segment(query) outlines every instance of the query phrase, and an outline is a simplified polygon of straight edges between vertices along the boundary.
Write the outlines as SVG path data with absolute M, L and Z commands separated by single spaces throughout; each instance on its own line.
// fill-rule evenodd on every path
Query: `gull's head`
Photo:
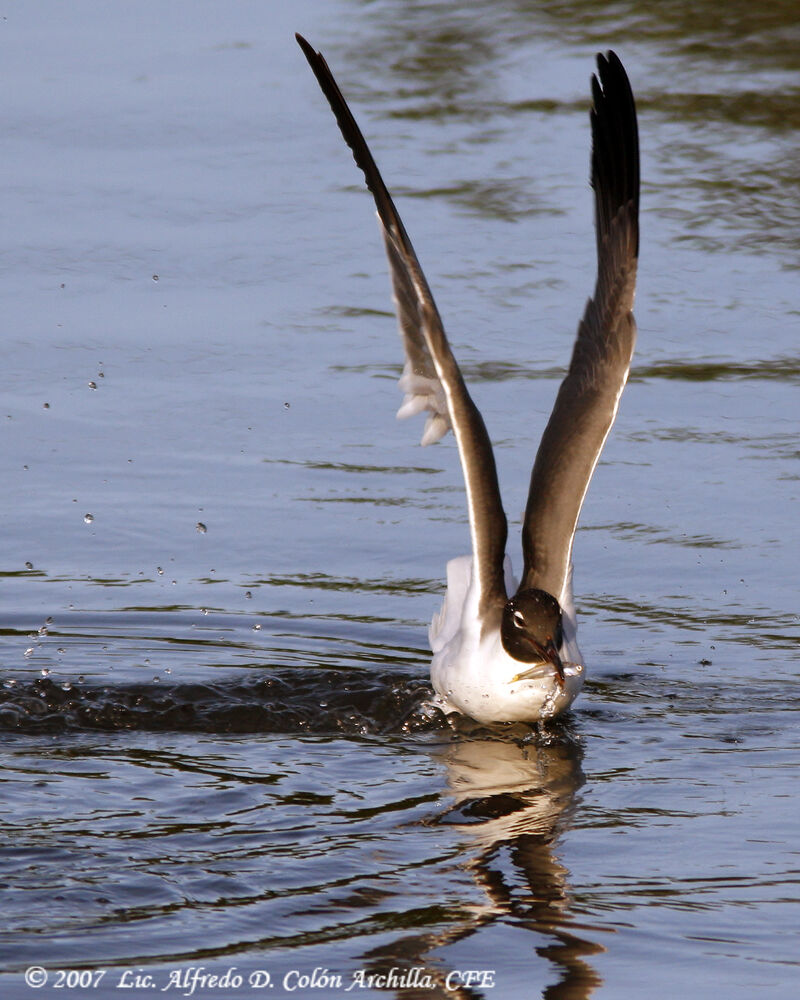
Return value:
M 501 638 L 504 649 L 512 658 L 527 666 L 512 679 L 516 681 L 541 675 L 541 668 L 548 665 L 554 669 L 559 686 L 564 686 L 564 669 L 559 652 L 563 637 L 562 628 L 562 610 L 557 600 L 547 592 L 533 588 L 518 593 L 504 605 L 501 627 Z

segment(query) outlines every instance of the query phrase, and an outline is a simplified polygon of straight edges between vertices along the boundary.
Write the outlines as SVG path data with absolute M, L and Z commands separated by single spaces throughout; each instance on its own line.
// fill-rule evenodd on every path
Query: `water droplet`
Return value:
M 152 276 L 152 280 L 156 283 L 159 279 L 159 275 L 157 274 L 153 274 Z
M 85 682 L 85 678 L 84 675 L 79 675 L 77 679 L 79 683 L 83 683 Z
M 48 629 L 47 627 L 43 625 L 37 631 L 37 635 L 41 636 L 45 636 L 48 635 Z
M 284 402 L 284 408 L 288 410 L 290 407 L 290 403 L 288 402 Z
M 164 572 L 163 568 L 159 566 L 158 568 L 157 566 L 157 573 L 158 575 L 162 575 L 165 573 Z
M 88 383 L 88 387 L 91 389 L 96 390 L 97 388 L 97 383 L 91 380 Z
M 262 628 L 261 624 L 254 624 L 251 628 L 255 631 L 261 630 Z
M 32 562 L 28 561 L 26 561 L 25 565 L 26 569 L 31 570 L 34 568 Z
M 252 594 L 250 591 L 246 591 L 245 595 L 245 599 L 252 599 Z
M 48 677 L 50 673 L 50 669 L 45 667 L 41 669 L 41 676 L 44 677 Z
M 159 683 L 160 681 L 160 677 L 156 675 L 154 675 L 152 679 L 153 683 Z
M 57 649 L 57 653 L 63 655 L 66 651 L 67 650 L 63 647 L 58 647 Z
M 32 647 L 34 646 L 28 646 L 28 647 L 25 651 L 25 655 L 28 656 L 33 656 L 33 654 L 37 651 Z
M 558 697 L 559 689 L 555 686 L 552 691 L 548 694 L 542 706 L 540 714 L 542 720 L 546 720 L 550 718 L 555 714 L 557 697 Z
M 206 533 L 207 529 L 206 525 L 202 522 L 197 522 L 196 526 L 196 530 L 200 533 Z
M 204 615 L 208 615 L 209 613 L 209 609 L 205 608 L 203 608 L 202 607 L 201 612 Z
M 172 669 L 168 667 L 164 669 L 165 674 L 170 674 L 172 673 Z
M 46 619 L 44 624 L 48 626 L 52 624 L 53 624 L 53 620 L 52 616 L 48 616 Z
M 43 402 L 43 408 L 48 409 L 50 408 L 50 406 L 49 402 L 45 402 L 44 404 Z
M 72 689 L 72 685 L 69 681 L 65 681 L 61 686 L 63 691 L 69 691 Z
M 94 519 L 94 515 L 90 513 L 88 513 L 84 515 L 84 519 L 85 523 L 92 523 Z

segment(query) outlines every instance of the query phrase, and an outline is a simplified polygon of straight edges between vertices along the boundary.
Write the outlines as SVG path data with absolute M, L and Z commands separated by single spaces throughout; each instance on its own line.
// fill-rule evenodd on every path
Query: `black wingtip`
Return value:
M 295 37 L 316 77 L 321 88 L 330 105 L 345 140 L 352 152 L 355 162 L 365 175 L 366 182 L 375 199 L 376 207 L 382 223 L 387 232 L 407 241 L 407 236 L 375 162 L 359 127 L 348 106 L 322 53 L 314 49 L 300 33 L 296 33 Z
M 640 187 L 638 127 L 635 102 L 629 78 L 621 61 L 613 50 L 597 54 L 597 74 L 592 77 L 592 180 L 595 196 L 598 246 L 606 238 L 613 220 L 621 209 L 627 207 L 633 229 L 634 251 L 638 256 L 638 211 Z
M 295 32 L 295 38 L 296 40 L 309 61 L 320 54 L 315 52 L 315 51 L 308 41 L 299 32 Z
M 318 79 L 323 86 L 325 77 L 330 75 L 330 71 L 325 60 L 320 51 L 314 49 L 307 39 L 298 32 L 295 32 L 295 38 L 308 62 Z

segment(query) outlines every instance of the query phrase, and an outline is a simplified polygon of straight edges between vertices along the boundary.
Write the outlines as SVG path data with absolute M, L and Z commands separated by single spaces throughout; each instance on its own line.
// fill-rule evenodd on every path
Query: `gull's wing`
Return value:
M 388 256 L 399 324 L 407 358 L 400 386 L 406 395 L 398 415 L 407 416 L 425 409 L 430 411 L 422 443 L 436 442 L 451 426 L 456 436 L 465 481 L 480 612 L 506 599 L 503 571 L 507 526 L 499 491 L 492 447 L 482 418 L 468 392 L 448 342 L 434 301 L 411 242 L 362 134 L 321 53 L 315 51 L 301 35 L 295 35 L 333 111 L 341 131 L 373 194 Z
M 592 77 L 593 107 L 591 113 L 592 139 L 591 179 L 594 190 L 598 269 L 594 296 L 588 302 L 579 326 L 569 370 L 560 388 L 533 466 L 522 535 L 524 564 L 520 590 L 536 586 L 561 600 L 569 575 L 573 537 L 585 493 L 617 411 L 619 399 L 626 382 L 634 348 L 636 329 L 632 313 L 638 255 L 639 159 L 637 119 L 632 91 L 625 71 L 617 56 L 612 52 L 597 57 L 599 78 Z

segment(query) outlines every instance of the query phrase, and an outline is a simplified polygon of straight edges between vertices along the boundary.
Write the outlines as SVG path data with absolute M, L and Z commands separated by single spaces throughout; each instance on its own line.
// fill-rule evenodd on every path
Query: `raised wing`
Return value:
M 508 526 L 501 503 L 493 451 L 483 420 L 468 392 L 448 342 L 438 311 L 414 250 L 390 196 L 362 134 L 321 53 L 315 51 L 301 35 L 295 35 L 333 111 L 341 131 L 373 194 L 388 256 L 398 318 L 407 358 L 400 386 L 406 394 L 399 417 L 426 410 L 430 411 L 422 441 L 423 445 L 437 441 L 451 426 L 455 434 L 465 480 L 476 579 L 479 589 L 479 611 L 507 600 L 502 570 Z
M 584 497 L 603 446 L 615 418 L 620 396 L 628 376 L 637 331 L 632 313 L 638 256 L 639 160 L 637 117 L 630 83 L 621 62 L 613 52 L 597 56 L 598 76 L 592 78 L 593 107 L 591 113 L 592 141 L 591 177 L 594 190 L 598 267 L 594 296 L 588 301 L 578 332 L 569 369 L 559 391 L 533 466 L 522 535 L 524 566 L 520 590 L 533 587 L 545 590 L 561 601 L 569 575 L 573 538 Z

